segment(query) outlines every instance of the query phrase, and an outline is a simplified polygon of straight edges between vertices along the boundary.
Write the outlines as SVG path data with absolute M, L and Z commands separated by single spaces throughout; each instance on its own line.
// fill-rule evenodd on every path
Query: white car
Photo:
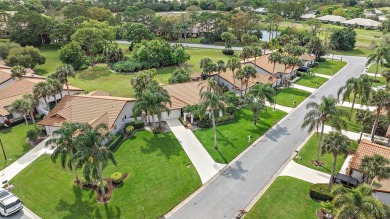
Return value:
M 23 208 L 23 205 L 19 198 L 12 193 L 7 190 L 3 189 L 0 188 L 0 215 L 3 216 L 8 216 L 14 213 L 15 213 Z

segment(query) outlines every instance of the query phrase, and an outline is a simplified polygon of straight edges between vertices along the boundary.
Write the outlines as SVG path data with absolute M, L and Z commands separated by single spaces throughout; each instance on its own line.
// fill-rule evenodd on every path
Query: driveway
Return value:
M 36 215 L 28 209 L 25 206 L 23 209 L 12 215 L 11 216 L 3 217 L 0 216 L 0 218 L 13 219 L 40 219 L 40 217 Z
M 269 182 L 272 177 L 276 174 L 298 147 L 302 144 L 309 134 L 306 130 L 302 130 L 301 126 L 306 110 L 307 103 L 311 101 L 319 102 L 321 97 L 325 95 L 337 95 L 337 91 L 349 77 L 358 77 L 365 68 L 366 58 L 362 57 L 353 57 L 343 56 L 343 60 L 349 62 L 341 71 L 329 80 L 295 109 L 269 131 L 245 154 L 231 163 L 230 167 L 180 208 L 175 210 L 167 215 L 171 218 L 201 219 L 206 218 L 213 218 L 217 219 L 228 218 L 235 218 L 238 211 L 245 208 L 253 199 Z M 334 58 L 341 59 L 340 55 Z

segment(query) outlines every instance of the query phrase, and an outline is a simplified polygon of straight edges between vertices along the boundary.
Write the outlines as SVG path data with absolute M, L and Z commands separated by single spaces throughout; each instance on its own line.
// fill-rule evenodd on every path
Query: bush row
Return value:
M 309 193 L 310 197 L 317 200 L 326 201 L 331 201 L 333 200 L 333 196 L 328 191 L 328 184 L 314 184 L 310 186 Z
M 135 122 L 130 122 L 125 124 L 125 128 L 129 126 L 133 126 L 135 130 L 136 129 L 143 129 L 145 125 L 143 121 L 133 121 Z
M 118 148 L 124 137 L 124 134 L 119 132 L 119 133 L 116 134 L 114 138 L 113 137 L 108 145 L 108 147 L 111 151 L 115 152 Z

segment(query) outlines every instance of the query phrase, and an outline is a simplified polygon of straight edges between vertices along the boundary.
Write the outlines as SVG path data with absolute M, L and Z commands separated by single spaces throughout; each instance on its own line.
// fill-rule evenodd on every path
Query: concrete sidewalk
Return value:
M 291 112 L 294 108 L 292 108 L 276 104 L 275 107 L 277 109 L 283 111 L 287 113 Z M 266 106 L 272 107 L 273 109 L 274 105 L 275 104 L 272 104 L 266 101 Z
M 315 76 L 321 77 L 329 79 L 333 76 L 331 76 L 322 74 L 316 73 L 315 72 Z
M 349 139 L 354 140 L 358 140 L 360 137 L 360 133 L 350 132 L 352 131 L 341 130 L 341 133 L 349 138 Z M 333 127 L 326 125 L 325 125 L 324 129 L 324 133 L 328 134 L 329 133 L 332 131 L 336 131 Z
M 167 120 L 166 122 L 190 159 L 197 171 L 200 176 L 202 183 L 205 183 L 217 174 L 226 164 L 220 164 L 215 162 L 203 146 L 192 132 L 191 130 L 185 128 L 178 119 L 173 119 L 171 120 Z
M 350 163 L 353 157 L 353 155 L 348 155 L 341 168 L 339 172 L 339 173 L 343 174 L 347 174 L 346 171 L 349 166 Z
M 330 178 L 330 174 L 328 174 L 312 169 L 296 163 L 294 161 L 290 161 L 290 162 L 285 168 L 280 175 L 281 176 L 289 176 L 303 180 L 312 183 L 328 183 Z
M 367 74 L 369 76 L 375 77 L 375 74 L 376 73 L 366 73 L 368 72 L 364 73 Z M 381 75 L 382 74 L 378 72 L 378 75 L 377 73 L 376 77 L 384 77 Z
M 304 86 L 295 84 L 292 84 L 290 87 L 302 90 L 307 91 L 311 93 L 315 92 L 317 89 Z
M 377 108 L 374 106 L 367 106 L 355 103 L 354 108 L 355 109 L 370 109 L 368 110 L 373 111 Z M 342 102 L 338 105 L 348 107 L 350 107 L 348 108 L 352 107 L 352 103 L 350 102 Z

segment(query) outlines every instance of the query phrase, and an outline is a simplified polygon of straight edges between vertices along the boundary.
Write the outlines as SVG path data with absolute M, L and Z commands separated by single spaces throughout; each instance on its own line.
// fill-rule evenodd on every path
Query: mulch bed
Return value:
M 312 159 L 312 164 L 316 166 L 323 166 L 324 164 L 324 162 L 323 161 L 313 160 Z
M 91 183 L 86 186 L 85 185 L 81 185 L 78 183 L 82 188 L 87 189 L 92 189 L 96 192 L 97 196 L 96 201 L 102 203 L 108 202 L 111 198 L 112 194 L 116 187 L 123 183 L 123 182 L 126 178 L 128 175 L 127 173 L 123 173 L 122 176 L 122 183 L 118 183 L 120 184 L 114 182 L 109 178 L 104 178 L 103 180 L 107 182 L 106 194 L 105 195 L 104 200 L 99 187 L 97 186 L 96 185 Z
M 319 209 L 317 212 L 317 218 L 320 219 L 333 219 L 334 217 L 327 213 L 325 209 Z

